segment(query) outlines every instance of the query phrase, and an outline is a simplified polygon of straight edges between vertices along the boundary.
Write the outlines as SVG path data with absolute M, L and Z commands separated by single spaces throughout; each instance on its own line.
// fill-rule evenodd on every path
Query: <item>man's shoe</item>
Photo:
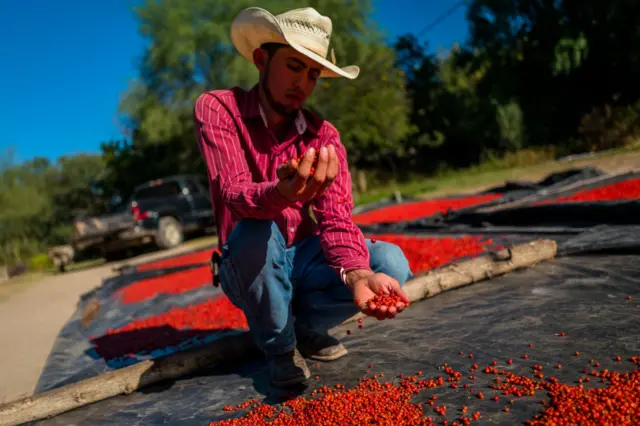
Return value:
M 306 362 L 298 350 L 295 349 L 285 354 L 268 357 L 269 373 L 270 379 L 273 385 L 279 387 L 286 387 L 302 383 L 309 378 L 311 374 Z
M 313 359 L 321 361 L 333 361 L 347 354 L 348 352 L 344 345 L 337 339 L 325 333 L 322 333 L 306 327 L 296 327 L 296 333 L 297 347 L 304 356 Z

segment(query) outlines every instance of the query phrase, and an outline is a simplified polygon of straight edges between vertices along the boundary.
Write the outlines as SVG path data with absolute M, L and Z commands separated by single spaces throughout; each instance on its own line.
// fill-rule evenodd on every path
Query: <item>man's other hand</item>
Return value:
M 286 199 L 292 202 L 300 201 L 304 203 L 323 194 L 333 182 L 338 174 L 339 163 L 335 149 L 332 144 L 327 147 L 322 147 L 318 156 L 317 166 L 315 164 L 315 171 L 312 173 L 313 164 L 316 153 L 312 147 L 308 149 L 300 162 L 294 158 L 278 168 L 277 173 L 279 181 L 277 185 L 278 192 Z

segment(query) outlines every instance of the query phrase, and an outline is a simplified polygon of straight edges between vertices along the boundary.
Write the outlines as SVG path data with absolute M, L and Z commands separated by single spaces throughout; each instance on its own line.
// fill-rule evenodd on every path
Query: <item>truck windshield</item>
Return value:
M 154 185 L 139 189 L 134 195 L 134 199 L 138 201 L 141 200 L 155 198 L 161 198 L 172 197 L 180 195 L 182 191 L 180 187 L 177 182 L 167 182 L 155 185 Z

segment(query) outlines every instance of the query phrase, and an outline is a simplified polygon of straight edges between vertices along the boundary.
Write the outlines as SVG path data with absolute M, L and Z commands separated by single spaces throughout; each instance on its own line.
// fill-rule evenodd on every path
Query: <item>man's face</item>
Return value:
M 272 108 L 281 115 L 294 116 L 311 94 L 317 83 L 322 68 L 319 64 L 306 57 L 290 47 L 282 47 L 277 50 L 272 58 L 268 58 L 268 54 L 262 50 L 262 63 L 257 65 L 262 73 L 262 78 L 261 82 Z

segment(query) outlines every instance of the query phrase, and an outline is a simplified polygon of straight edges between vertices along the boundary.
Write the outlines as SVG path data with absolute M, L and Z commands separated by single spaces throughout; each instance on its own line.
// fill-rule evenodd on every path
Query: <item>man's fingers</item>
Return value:
M 329 145 L 327 148 L 327 161 L 326 174 L 325 172 L 323 183 L 317 191 L 314 197 L 319 197 L 324 194 L 327 190 L 333 183 L 338 175 L 339 165 L 335 149 L 333 145 Z
M 318 187 L 323 184 L 326 176 L 329 160 L 329 156 L 328 151 L 326 147 L 322 147 L 319 152 L 317 165 L 316 165 L 314 174 L 311 180 L 318 183 Z
M 324 147 L 320 149 L 318 157 L 318 162 L 317 162 L 313 176 L 310 176 L 301 196 L 305 200 L 313 198 L 321 188 L 324 183 L 327 169 L 328 161 L 328 150 Z
M 410 301 L 408 297 L 399 284 L 396 280 L 393 280 L 392 285 L 394 292 L 399 296 L 401 300 L 404 304 L 408 304 Z
M 296 193 L 301 192 L 306 185 L 311 172 L 311 168 L 314 160 L 315 154 L 315 149 L 311 146 L 306 152 L 302 159 L 297 168 L 297 172 L 294 176 L 292 184 Z
M 329 144 L 328 149 L 328 165 L 327 169 L 326 178 L 331 181 L 335 180 L 338 174 L 339 170 L 339 160 L 334 146 Z

